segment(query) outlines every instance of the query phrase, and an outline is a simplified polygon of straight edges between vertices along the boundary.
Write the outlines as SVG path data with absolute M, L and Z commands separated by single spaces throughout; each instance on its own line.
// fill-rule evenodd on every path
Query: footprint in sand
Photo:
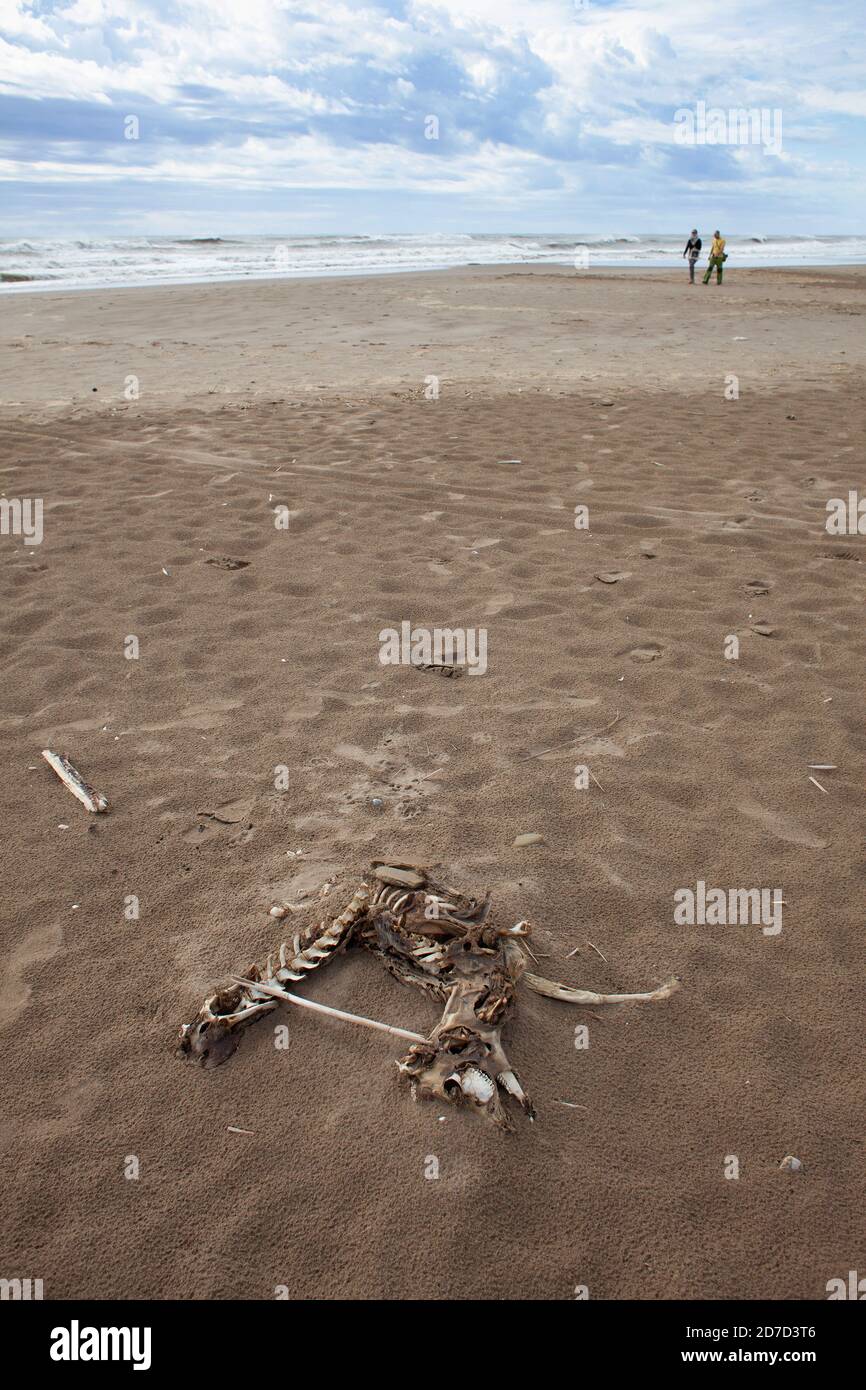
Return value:
M 511 703 L 506 703 L 496 706 L 500 713 L 510 715 L 527 713 L 561 711 L 565 709 L 581 709 L 596 706 L 600 702 L 598 697 L 590 698 L 583 698 L 564 692 L 560 695 L 557 691 L 558 698 L 551 700 L 539 700 Z
M 653 643 L 644 645 L 618 653 L 620 655 L 627 655 L 636 661 L 649 662 L 661 657 L 663 649 L 660 645 Z
M 60 950 L 63 944 L 63 928 L 59 924 L 35 929 L 11 950 L 0 978 L 0 1029 L 14 1021 L 26 1007 L 31 997 L 32 986 L 23 978 L 32 966 L 51 960 Z
M 137 733 L 157 733 L 182 729 L 208 730 L 217 726 L 221 721 L 222 716 L 239 707 L 243 701 L 228 699 L 217 699 L 205 704 L 189 706 L 184 709 L 176 719 L 161 724 L 139 726 Z
M 611 757 L 622 758 L 626 756 L 625 749 L 611 739 L 603 737 L 595 737 L 590 735 L 578 741 L 573 745 L 574 755 L 584 758 L 592 758 Z
M 495 616 L 514 602 L 514 594 L 510 592 L 499 594 L 491 597 L 488 601 L 484 611 L 484 616 Z
M 234 835 L 228 840 L 231 845 L 245 844 L 253 838 L 255 833 L 251 820 L 253 812 L 254 797 L 233 799 L 210 808 L 200 809 L 197 813 L 199 820 L 198 824 L 184 833 L 181 838 L 187 843 L 202 844 L 226 834 L 229 829 L 237 827 Z
M 206 559 L 205 563 L 218 568 L 231 571 L 241 569 L 249 566 L 250 562 L 230 557 L 221 556 Z
M 860 562 L 861 556 L 855 551 L 851 549 L 837 549 L 839 550 L 821 552 L 820 558 L 845 561 Z
M 507 607 L 502 610 L 500 616 L 505 619 L 516 621 L 527 621 L 537 618 L 559 614 L 562 610 L 560 606 L 542 602 L 537 602 Z
M 443 706 L 434 704 L 418 705 L 400 704 L 395 707 L 395 713 L 403 718 L 413 715 L 426 716 L 445 719 L 459 717 L 465 709 L 465 705 Z
M 826 847 L 827 841 L 816 836 L 787 817 L 762 806 L 756 802 L 749 800 L 738 805 L 737 809 L 744 815 L 753 820 L 778 839 L 799 846 L 818 849 Z

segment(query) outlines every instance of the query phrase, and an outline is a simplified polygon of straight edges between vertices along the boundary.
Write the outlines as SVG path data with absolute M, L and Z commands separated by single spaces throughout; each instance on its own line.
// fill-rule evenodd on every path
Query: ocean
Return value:
M 0 293 L 54 289 L 145 286 L 155 284 L 390 273 L 474 265 L 570 265 L 586 270 L 608 267 L 677 267 L 689 229 L 678 236 L 561 234 L 431 234 L 350 236 L 126 237 L 70 240 L 0 239 Z M 728 236 L 729 268 L 768 266 L 830 266 L 866 263 L 866 236 L 732 236 Z M 705 249 L 712 233 L 704 234 Z

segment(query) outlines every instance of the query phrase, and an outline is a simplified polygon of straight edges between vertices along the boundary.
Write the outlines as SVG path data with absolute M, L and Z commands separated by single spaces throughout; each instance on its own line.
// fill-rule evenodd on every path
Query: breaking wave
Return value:
M 577 257 L 582 268 L 671 266 L 681 255 L 688 229 L 678 236 L 622 233 L 522 234 L 439 233 L 242 237 L 122 237 L 67 240 L 27 238 L 0 240 L 0 280 L 4 294 L 23 290 L 98 287 L 385 273 L 476 265 L 573 265 Z M 739 266 L 860 264 L 866 262 L 866 236 L 780 236 L 753 234 L 726 238 L 731 268 Z

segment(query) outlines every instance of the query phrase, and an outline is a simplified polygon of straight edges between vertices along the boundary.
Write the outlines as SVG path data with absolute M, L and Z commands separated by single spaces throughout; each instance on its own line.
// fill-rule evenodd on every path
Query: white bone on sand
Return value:
M 79 801 L 83 803 L 90 813 L 100 813 L 108 810 L 108 799 L 102 794 L 95 791 L 81 776 L 65 756 L 55 753 L 48 749 L 43 749 L 42 756 L 60 779 Z
M 524 983 L 535 992 L 547 997 L 569 1003 L 588 1005 L 614 1004 L 632 1002 L 660 1002 L 667 999 L 680 988 L 680 980 L 675 975 L 656 990 L 638 993 L 604 994 L 588 990 L 574 989 L 527 972 L 523 976 Z
M 265 982 L 253 981 L 237 976 L 229 976 L 233 983 L 244 986 L 252 996 L 256 994 L 263 994 L 319 1012 L 335 1018 L 413 1041 L 422 1043 L 426 1040 L 422 1035 L 361 1016 L 355 1015 L 302 997 Z

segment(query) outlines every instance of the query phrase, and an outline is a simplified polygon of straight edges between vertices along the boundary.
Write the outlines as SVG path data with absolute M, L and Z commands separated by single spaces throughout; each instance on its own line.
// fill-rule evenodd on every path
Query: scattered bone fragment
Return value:
M 284 902 L 280 904 L 274 904 L 269 910 L 269 915 L 276 920 L 281 920 L 291 914 L 304 913 L 310 905 L 309 903 L 303 903 L 295 904 Z
M 424 877 L 415 870 L 410 868 L 398 866 L 391 866 L 384 864 L 378 864 L 374 871 L 374 876 L 381 882 L 396 886 L 400 886 L 411 889 L 420 889 L 424 884 Z

